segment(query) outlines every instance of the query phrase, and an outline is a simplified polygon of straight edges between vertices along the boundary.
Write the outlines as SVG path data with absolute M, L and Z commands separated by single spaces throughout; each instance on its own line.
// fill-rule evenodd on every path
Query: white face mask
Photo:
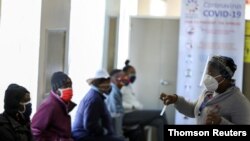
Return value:
M 216 90 L 217 90 L 217 89 L 219 85 L 219 84 L 215 78 L 221 76 L 219 75 L 215 77 L 214 77 L 210 75 L 206 74 L 203 82 L 207 90 L 213 92 Z

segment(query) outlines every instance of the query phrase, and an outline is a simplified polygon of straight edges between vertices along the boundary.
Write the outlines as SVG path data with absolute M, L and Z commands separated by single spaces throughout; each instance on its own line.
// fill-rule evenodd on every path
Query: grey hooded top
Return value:
M 203 92 L 200 96 L 196 102 L 190 102 L 185 100 L 183 96 L 179 96 L 177 101 L 175 104 L 176 109 L 181 113 L 185 115 L 196 119 L 197 124 L 205 124 L 206 118 L 209 109 L 219 113 L 220 116 L 221 114 L 222 119 L 220 124 L 226 125 L 235 124 L 241 125 L 250 124 L 250 103 L 246 97 L 241 93 L 238 87 L 234 86 L 233 86 L 227 90 L 223 93 L 215 95 L 210 99 L 207 102 L 203 108 L 200 108 L 203 101 L 206 96 L 206 91 Z

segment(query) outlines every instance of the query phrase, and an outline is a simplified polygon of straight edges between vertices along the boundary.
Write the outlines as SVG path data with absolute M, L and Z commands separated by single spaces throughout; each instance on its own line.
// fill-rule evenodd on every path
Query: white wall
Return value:
M 248 4 L 247 6 L 246 4 L 245 11 L 245 19 L 246 19 L 250 20 L 250 4 Z
M 89 88 L 88 84 L 86 83 L 86 79 L 92 77 L 93 73 L 98 69 L 99 69 L 103 66 L 102 62 L 103 56 L 104 30 L 105 14 L 105 1 L 101 0 L 71 0 L 71 10 L 70 29 L 69 52 L 69 73 L 72 79 L 73 83 L 73 91 L 74 89 L 73 101 L 79 105 L 80 101 L 85 95 Z M 74 120 L 74 116 L 77 109 L 76 107 L 71 113 L 72 117 L 72 121 Z
M 172 16 L 179 17 L 180 15 L 180 8 L 181 0 L 138 0 L 138 15 L 143 16 Z
M 30 91 L 31 95 L 31 99 L 33 104 L 33 108 L 37 107 L 36 106 L 37 89 L 38 73 L 38 63 L 39 49 L 40 27 L 41 4 L 41 0 L 21 0 L 2 0 L 1 6 L 1 15 L 0 38 L 0 64 L 1 68 L 0 79 L 1 77 L 0 86 L 0 113 L 3 109 L 3 101 L 4 93 L 7 87 L 11 83 L 17 83 L 25 87 Z
M 68 35 L 69 31 L 70 11 L 70 5 L 71 1 L 67 0 L 42 0 L 42 4 L 41 21 L 40 45 L 39 68 L 38 90 L 38 96 L 37 98 L 38 102 L 38 106 L 42 100 L 45 93 L 45 73 L 46 67 L 45 69 L 46 63 L 46 54 L 47 50 L 46 41 L 46 36 L 47 38 L 46 31 L 48 29 L 64 29 L 66 30 L 66 34 Z M 66 48 L 68 48 L 68 37 L 67 35 L 66 38 Z M 66 67 L 67 67 L 67 62 L 65 63 Z M 67 56 L 66 59 L 64 60 L 67 60 Z
M 183 0 L 166 0 L 167 2 L 167 16 L 175 16 L 179 17 L 180 16 L 181 8 L 181 1 Z
M 130 16 L 137 15 L 138 8 L 138 4 L 137 1 L 133 0 L 121 0 L 120 7 L 119 20 L 118 35 L 118 39 L 117 56 L 115 56 L 115 61 L 117 68 L 122 68 L 124 65 L 125 60 L 128 58 L 129 39 L 130 21 Z
M 2 0 L 0 0 L 0 25 L 1 23 L 1 6 Z

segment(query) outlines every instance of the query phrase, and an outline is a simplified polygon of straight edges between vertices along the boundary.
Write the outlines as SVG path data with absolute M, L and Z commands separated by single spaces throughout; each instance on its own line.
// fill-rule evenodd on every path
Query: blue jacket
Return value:
M 112 89 L 112 90 L 108 96 L 107 97 L 106 102 L 105 100 L 108 109 L 110 113 L 123 114 L 124 114 L 124 109 L 122 103 L 122 94 L 119 88 L 113 83 L 111 83 Z
M 104 102 L 105 97 L 99 92 L 95 89 L 91 88 L 85 96 L 80 103 L 76 113 L 76 115 L 72 128 L 72 132 L 74 139 L 78 139 L 90 136 L 102 136 L 106 134 L 111 135 L 115 132 L 114 131 L 111 117 Z

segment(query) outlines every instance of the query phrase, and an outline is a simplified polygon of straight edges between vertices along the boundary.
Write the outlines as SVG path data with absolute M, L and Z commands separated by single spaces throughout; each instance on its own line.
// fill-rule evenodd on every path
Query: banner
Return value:
M 219 55 L 227 56 L 232 57 L 237 65 L 237 69 L 233 78 L 236 79 L 236 84 L 240 89 L 242 86 L 242 82 L 244 50 L 244 41 L 245 21 L 244 16 L 245 0 L 182 0 L 182 10 L 180 22 L 179 54 L 177 86 L 177 94 L 184 96 L 188 100 L 195 101 L 201 93 L 203 88 L 200 84 L 201 79 L 208 56 Z M 176 124 L 195 124 L 195 120 L 187 117 L 177 112 L 176 115 Z

